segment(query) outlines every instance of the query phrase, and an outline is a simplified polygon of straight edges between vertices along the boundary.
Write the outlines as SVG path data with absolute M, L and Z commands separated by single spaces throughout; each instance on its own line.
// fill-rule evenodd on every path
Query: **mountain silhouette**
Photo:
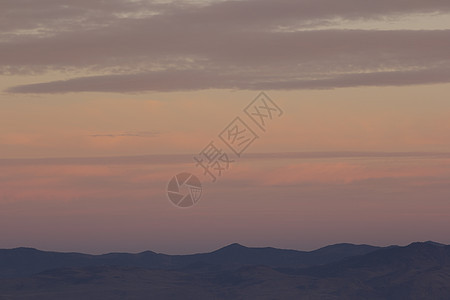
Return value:
M 368 253 L 379 248 L 377 247 L 366 245 L 338 244 L 312 251 L 287 250 L 272 248 L 252 248 L 243 246 L 239 244 L 232 244 L 212 252 L 187 255 L 169 255 L 146 251 L 138 254 L 120 253 L 112 253 L 100 255 L 95 255 L 41 251 L 33 248 L 0 249 L 0 278 L 27 276 L 50 269 L 67 267 L 102 266 L 127 266 L 154 269 L 163 269 L 168 270 L 185 268 L 201 264 L 212 265 L 227 269 L 236 268 L 247 265 L 266 265 L 272 267 L 303 267 L 333 262 L 349 256 Z
M 73 253 L 44 252 L 33 249 L 20 248 L 0 251 L 0 269 L 4 275 L 13 273 L 15 263 L 26 272 L 26 263 L 36 258 L 44 259 L 41 263 L 35 262 L 33 269 L 48 266 L 46 270 L 22 277 L 12 276 L 0 280 L 0 299 L 174 299 L 389 299 L 450 299 L 450 246 L 433 242 L 411 243 L 406 247 L 393 246 L 380 248 L 364 245 L 340 244 L 329 246 L 313 251 L 300 251 L 269 248 L 249 248 L 236 243 L 209 253 L 186 255 L 164 255 L 149 251 L 137 254 L 115 253 L 103 255 L 89 255 Z M 52 268 L 56 264 L 67 264 L 67 266 Z M 81 264 L 78 266 L 69 266 L 69 264 Z M 149 269 L 151 265 L 160 267 Z M 293 263 L 288 265 L 290 259 Z

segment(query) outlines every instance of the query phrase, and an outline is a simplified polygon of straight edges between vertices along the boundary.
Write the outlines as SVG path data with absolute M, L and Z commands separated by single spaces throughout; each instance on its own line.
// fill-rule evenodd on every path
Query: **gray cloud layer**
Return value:
M 356 20 L 389 18 L 414 13 L 450 13 L 450 1 L 432 1 L 399 0 L 394 1 L 328 0 L 305 0 L 301 1 L 275 0 L 259 0 L 214 2 L 207 5 L 137 1 L 66 1 L 46 0 L 42 1 L 20 0 L 2 1 L 0 24 L 3 31 L 0 35 L 0 72 L 4 74 L 31 73 L 62 70 L 84 75 L 67 80 L 10 87 L 9 93 L 56 93 L 89 91 L 118 92 L 193 90 L 213 88 L 264 89 L 298 89 L 441 83 L 450 82 L 450 30 L 413 31 L 409 30 L 384 31 L 366 30 L 314 30 L 314 25 L 348 19 Z

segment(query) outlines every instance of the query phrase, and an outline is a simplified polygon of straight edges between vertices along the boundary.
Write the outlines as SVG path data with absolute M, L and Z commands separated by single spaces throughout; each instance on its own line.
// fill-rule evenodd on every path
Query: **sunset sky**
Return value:
M 210 251 L 235 241 L 248 246 L 266 246 L 307 250 L 339 242 L 364 243 L 382 246 L 429 240 L 450 244 L 450 1 L 446 0 L 241 0 L 237 1 L 53 0 L 0 0 L 0 249 L 27 246 L 47 250 L 101 253 L 117 251 L 138 252 L 148 250 L 176 254 Z M 193 172 L 203 183 L 203 196 L 196 206 L 179 210 L 167 200 L 166 187 L 171 177 L 181 172 Z M 213 140 L 236 162 L 213 183 L 192 159 Z M 239 158 L 217 136 L 238 115 L 260 136 Z M 285 113 L 271 120 L 264 133 L 242 111 L 263 90 Z

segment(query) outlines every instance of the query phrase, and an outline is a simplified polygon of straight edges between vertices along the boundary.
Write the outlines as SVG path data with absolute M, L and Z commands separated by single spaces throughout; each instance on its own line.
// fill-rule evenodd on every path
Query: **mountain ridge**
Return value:
M 340 244 L 331 245 L 310 251 L 304 251 L 288 249 L 281 249 L 270 247 L 247 247 L 237 243 L 232 243 L 211 252 L 180 255 L 170 255 L 162 253 L 157 253 L 149 250 L 137 253 L 130 253 L 114 252 L 96 255 L 73 252 L 44 251 L 27 247 L 20 247 L 9 249 L 0 249 L 0 278 L 28 276 L 50 269 L 66 267 L 83 267 L 97 265 L 110 265 L 140 267 L 152 269 L 178 269 L 201 263 L 209 265 L 219 265 L 226 269 L 235 268 L 245 265 L 254 265 L 263 264 L 273 267 L 285 267 L 294 266 L 301 267 L 327 263 L 339 260 L 345 257 L 360 254 L 364 254 L 380 248 L 375 246 L 366 245 Z M 343 251 L 343 245 L 345 245 L 345 251 Z
M 272 267 L 265 264 L 238 264 L 234 267 L 225 267 L 229 262 L 230 256 L 226 256 L 224 265 L 213 264 L 202 254 L 188 255 L 189 259 L 201 257 L 205 260 L 193 260 L 195 263 L 176 269 L 151 269 L 142 267 L 101 265 L 56 268 L 43 271 L 26 277 L 0 279 L 0 290 L 7 300 L 36 299 L 36 295 L 48 300 L 65 299 L 69 300 L 82 299 L 148 299 L 149 295 L 156 299 L 337 299 L 366 299 L 370 300 L 425 299 L 450 300 L 450 246 L 433 242 L 417 242 L 404 246 L 379 247 L 367 253 L 348 256 L 337 261 L 304 267 Z M 249 253 L 254 253 L 255 249 L 235 245 L 218 253 L 237 252 L 244 257 Z M 342 244 L 334 247 L 322 249 L 320 252 L 329 254 L 331 250 L 356 249 L 354 245 Z M 257 248 L 257 252 L 280 253 L 266 248 Z M 234 256 L 238 263 L 241 257 Z M 206 254 L 217 255 L 214 251 Z M 311 251 L 317 256 L 317 250 Z

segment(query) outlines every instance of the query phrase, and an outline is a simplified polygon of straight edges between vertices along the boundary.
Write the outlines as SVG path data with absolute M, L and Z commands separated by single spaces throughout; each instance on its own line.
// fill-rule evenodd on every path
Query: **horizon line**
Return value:
M 450 246 L 450 244 L 443 243 L 437 242 L 430 240 L 425 241 L 416 241 L 407 243 L 403 245 L 396 244 L 392 244 L 383 246 L 361 243 L 362 244 L 356 243 L 345 242 L 329 244 L 310 250 L 304 250 L 288 248 L 281 248 L 269 246 L 258 246 L 254 247 L 250 246 L 246 246 L 236 242 L 235 243 L 227 244 L 226 245 L 207 252 L 197 252 L 182 254 L 169 254 L 161 252 L 156 252 L 152 250 L 145 250 L 137 252 L 132 252 L 116 251 L 100 253 L 96 254 L 87 252 L 67 251 L 48 250 L 44 250 L 37 248 L 28 246 L 24 246 L 9 248 L 0 248 L 0 251 L 3 251 L 23 249 L 34 250 L 42 252 L 61 253 L 69 254 L 74 253 L 86 255 L 99 256 L 113 254 L 141 254 L 147 252 L 151 252 L 157 254 L 172 256 L 187 256 L 192 255 L 213 253 L 232 246 L 236 246 L 249 249 L 271 249 L 291 251 L 306 252 L 312 252 L 320 250 L 328 247 L 335 246 L 343 245 L 362 246 L 368 246 L 383 249 L 381 248 L 396 247 L 407 247 L 411 245 L 416 243 L 427 244 L 431 244 L 445 246 Z

